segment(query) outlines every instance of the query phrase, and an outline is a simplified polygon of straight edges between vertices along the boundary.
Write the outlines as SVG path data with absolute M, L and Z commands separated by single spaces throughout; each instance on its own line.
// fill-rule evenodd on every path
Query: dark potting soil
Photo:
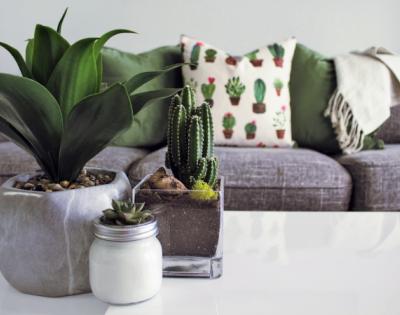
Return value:
M 145 202 L 147 209 L 151 210 L 157 219 L 160 233 L 158 237 L 162 245 L 164 256 L 188 256 L 211 257 L 215 255 L 217 248 L 220 235 L 221 211 L 220 200 L 194 200 L 190 191 L 168 191 L 143 189 L 138 191 L 135 197 L 135 202 Z

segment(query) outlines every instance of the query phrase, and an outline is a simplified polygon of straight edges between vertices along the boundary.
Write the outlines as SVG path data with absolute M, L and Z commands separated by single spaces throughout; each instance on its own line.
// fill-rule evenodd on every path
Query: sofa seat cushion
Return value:
M 230 210 L 293 210 L 314 211 L 325 210 L 340 211 L 348 209 L 351 191 L 351 178 L 345 169 L 334 160 L 322 154 L 306 149 L 279 149 L 215 147 L 215 154 L 220 158 L 220 174 L 225 177 L 225 209 Z M 135 165 L 130 171 L 130 178 L 135 182 L 139 181 L 145 175 L 153 172 L 160 166 L 164 164 L 165 148 L 150 154 Z
M 381 211 L 395 211 L 400 210 L 400 145 L 394 144 L 386 145 L 384 150 L 363 151 L 355 154 L 337 157 L 337 161 L 343 165 L 348 170 L 352 177 L 353 181 L 353 193 L 351 205 L 351 209 L 358 210 Z
M 0 183 L 11 177 L 23 172 L 30 172 L 40 169 L 33 157 L 31 156 L 11 142 L 4 142 L 0 144 Z M 122 170 L 127 172 L 131 165 L 138 160 L 142 158 L 147 154 L 146 150 L 130 148 L 116 147 L 108 147 L 91 160 L 88 164 L 88 166 L 100 168 L 105 168 L 120 171 Z

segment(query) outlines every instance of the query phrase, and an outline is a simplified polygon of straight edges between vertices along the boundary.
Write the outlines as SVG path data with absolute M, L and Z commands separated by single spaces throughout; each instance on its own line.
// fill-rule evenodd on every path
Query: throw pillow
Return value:
M 102 53 L 103 59 L 103 81 L 109 84 L 119 81 L 125 81 L 137 73 L 145 71 L 158 70 L 169 65 L 182 62 L 180 50 L 178 46 L 165 46 L 146 52 L 138 54 L 129 53 L 110 48 L 104 48 Z M 136 115 L 131 127 L 115 140 L 113 144 L 118 146 L 143 147 L 147 147 L 159 145 L 163 143 L 166 137 L 167 121 L 168 109 L 170 100 L 163 100 L 154 102 L 143 109 Z M 178 87 L 182 87 L 182 77 L 180 69 L 169 72 L 147 83 L 136 92 L 142 92 L 156 89 L 169 87 L 173 88 Z
M 291 109 L 292 115 L 292 130 L 293 138 L 299 147 L 303 147 L 313 149 L 326 154 L 339 154 L 341 150 L 336 139 L 336 135 L 329 118 L 323 116 L 330 98 L 336 88 L 336 75 L 333 60 L 325 57 L 301 44 L 297 44 L 293 59 L 290 83 Z M 375 132 L 366 136 L 362 150 L 383 149 L 384 145 L 383 141 L 378 139 Z
M 211 105 L 214 124 L 215 143 L 219 145 L 285 147 L 292 146 L 291 128 L 289 83 L 292 59 L 297 40 L 293 38 L 280 43 L 275 43 L 255 50 L 241 57 L 234 57 L 217 48 L 186 36 L 182 36 L 181 45 L 183 52 L 183 61 L 191 64 L 183 67 L 182 70 L 185 83 L 192 85 L 196 92 L 196 98 L 199 103 L 205 101 Z

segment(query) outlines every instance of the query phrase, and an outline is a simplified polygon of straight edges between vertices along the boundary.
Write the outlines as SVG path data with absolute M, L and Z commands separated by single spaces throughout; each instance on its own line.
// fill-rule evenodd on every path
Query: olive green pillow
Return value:
M 293 58 L 290 82 L 290 89 L 292 118 L 292 137 L 299 147 L 303 147 L 313 149 L 326 154 L 337 154 L 341 152 L 333 127 L 329 118 L 324 117 L 324 112 L 328 104 L 330 98 L 336 88 L 336 77 L 333 60 L 326 58 L 320 54 L 300 44 L 297 44 Z M 384 142 L 376 137 L 376 131 L 365 137 L 363 150 L 380 149 L 384 149 Z
M 104 48 L 102 52 L 103 60 L 103 81 L 109 84 L 116 82 L 124 81 L 136 74 L 145 71 L 158 70 L 169 65 L 181 62 L 181 55 L 179 46 L 165 46 L 144 53 L 136 54 L 129 53 L 110 48 Z M 163 100 L 154 102 L 143 109 L 137 114 L 131 127 L 115 140 L 113 144 L 118 146 L 141 147 L 151 147 L 159 145 L 165 141 L 167 125 L 167 115 L 170 100 Z M 182 87 L 182 77 L 180 68 L 165 74 L 147 83 L 136 92 L 142 92 L 156 89 L 169 87 L 173 88 L 178 87 Z
M 333 129 L 329 118 L 324 117 L 324 112 L 327 106 L 329 100 L 336 87 L 336 78 L 333 60 L 324 57 L 318 53 L 300 44 L 297 44 L 292 64 L 292 68 L 290 82 L 290 89 L 292 118 L 292 132 L 293 138 L 299 146 L 314 149 L 327 154 L 332 154 L 339 153 L 340 149 Z

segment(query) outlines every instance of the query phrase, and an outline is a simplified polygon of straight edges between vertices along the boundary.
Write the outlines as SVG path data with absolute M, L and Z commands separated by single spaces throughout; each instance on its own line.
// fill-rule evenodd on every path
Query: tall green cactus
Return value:
M 191 70 L 196 70 L 197 68 L 200 55 L 201 46 L 204 45 L 200 42 L 197 42 L 193 47 L 191 53 L 190 62 L 191 62 L 190 66 Z
M 175 177 L 182 181 L 187 187 L 191 188 L 197 180 L 202 180 L 214 188 L 217 180 L 218 168 L 218 163 L 217 159 L 213 154 L 213 123 L 210 108 L 208 104 L 204 103 L 199 106 L 195 105 L 195 97 L 193 89 L 187 85 L 183 90 L 181 96 L 177 95 L 173 98 L 169 112 L 168 123 L 168 133 L 167 138 L 168 150 L 166 154 L 166 166 L 171 169 Z
M 261 79 L 257 79 L 254 83 L 254 95 L 257 103 L 263 103 L 265 96 L 266 90 L 266 86 L 263 80 Z

